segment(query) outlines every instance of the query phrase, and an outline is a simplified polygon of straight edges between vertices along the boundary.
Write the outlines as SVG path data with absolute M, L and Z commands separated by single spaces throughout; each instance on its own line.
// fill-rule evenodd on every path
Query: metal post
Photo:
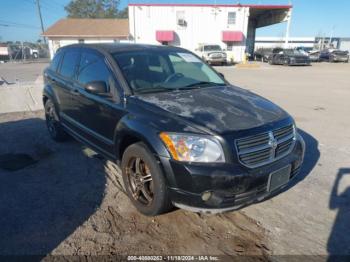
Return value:
M 45 30 L 44 29 L 43 21 L 42 17 L 40 4 L 39 1 L 41 0 L 36 0 L 37 9 L 41 25 L 42 32 L 43 34 Z M 46 40 L 44 36 L 43 37 L 44 42 L 46 45 Z
M 332 40 L 334 32 L 335 27 L 333 24 L 332 29 L 329 41 L 328 46 L 330 48 L 331 48 Z
M 133 6 L 133 21 L 134 35 L 134 43 L 136 43 L 136 23 L 135 10 L 135 6 Z
M 289 47 L 288 46 L 289 40 L 290 28 L 292 13 L 292 8 L 291 8 L 288 15 L 287 25 L 286 29 L 285 42 L 285 48 Z

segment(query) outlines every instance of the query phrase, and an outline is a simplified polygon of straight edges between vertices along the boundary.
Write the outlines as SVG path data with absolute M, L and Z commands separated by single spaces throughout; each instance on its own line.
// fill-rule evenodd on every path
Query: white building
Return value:
M 138 4 L 134 3 L 129 5 L 129 26 L 130 38 L 136 43 L 161 44 L 167 44 L 176 46 L 180 46 L 193 51 L 197 48 L 199 44 L 218 44 L 228 52 L 228 56 L 237 62 L 243 61 L 245 52 L 252 53 L 254 50 L 255 34 L 256 28 L 267 26 L 289 20 L 292 6 L 288 5 L 241 5 L 237 4 L 227 5 L 191 4 Z
M 128 41 L 129 35 L 129 28 L 128 19 L 80 19 L 68 18 L 66 19 L 62 19 L 57 22 L 46 30 L 42 35 L 48 38 L 48 42 L 50 53 L 50 57 L 52 58 L 58 48 L 71 44 L 80 43 L 111 43 Z

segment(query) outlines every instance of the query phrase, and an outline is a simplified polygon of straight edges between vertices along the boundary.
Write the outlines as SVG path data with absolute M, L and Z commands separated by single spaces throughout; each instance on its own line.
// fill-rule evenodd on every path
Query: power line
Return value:
M 32 25 L 24 24 L 19 23 L 10 21 L 2 20 L 0 20 L 0 22 L 6 24 L 6 26 L 22 27 L 33 28 L 37 29 L 40 28 L 40 27 Z
M 14 25 L 2 24 L 0 22 L 0 26 L 2 27 L 15 28 L 29 29 L 31 30 L 35 29 L 37 30 L 38 28 L 31 27 L 27 27 Z

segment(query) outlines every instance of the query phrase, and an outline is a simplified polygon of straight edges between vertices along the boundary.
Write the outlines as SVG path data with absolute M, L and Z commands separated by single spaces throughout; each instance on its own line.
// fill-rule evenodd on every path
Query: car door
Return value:
M 74 86 L 72 101 L 73 114 L 71 119 L 80 135 L 94 147 L 109 157 L 114 158 L 114 130 L 119 120 L 125 113 L 121 97 L 121 89 L 117 80 L 108 62 L 103 55 L 94 50 L 83 49 L 82 52 L 76 80 Z M 85 89 L 86 84 L 94 81 L 104 81 L 108 89 L 107 93 L 98 95 L 90 93 Z
M 329 60 L 329 52 L 325 50 L 323 51 L 321 51 L 320 55 L 320 59 L 321 61 L 325 61 Z
M 286 57 L 286 55 L 284 51 L 280 51 L 276 56 L 276 63 L 279 64 L 283 64 L 284 61 Z
M 57 76 L 54 80 L 55 84 L 55 89 L 60 116 L 63 123 L 67 123 L 67 118 L 72 116 L 72 110 L 71 101 L 73 89 L 74 80 L 79 60 L 80 53 L 78 48 L 71 48 L 64 51 L 62 60 L 58 71 Z

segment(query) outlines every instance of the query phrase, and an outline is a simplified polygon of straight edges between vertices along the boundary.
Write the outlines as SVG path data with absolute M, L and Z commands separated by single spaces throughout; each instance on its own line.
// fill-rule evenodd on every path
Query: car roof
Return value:
M 69 48 L 76 47 L 80 47 L 89 48 L 93 49 L 112 54 L 118 52 L 133 51 L 152 50 L 159 50 L 161 49 L 175 51 L 187 51 L 187 50 L 179 47 L 160 45 L 137 44 L 132 43 L 100 43 L 96 44 L 78 44 L 68 45 L 61 48 L 59 49 L 63 50 Z

